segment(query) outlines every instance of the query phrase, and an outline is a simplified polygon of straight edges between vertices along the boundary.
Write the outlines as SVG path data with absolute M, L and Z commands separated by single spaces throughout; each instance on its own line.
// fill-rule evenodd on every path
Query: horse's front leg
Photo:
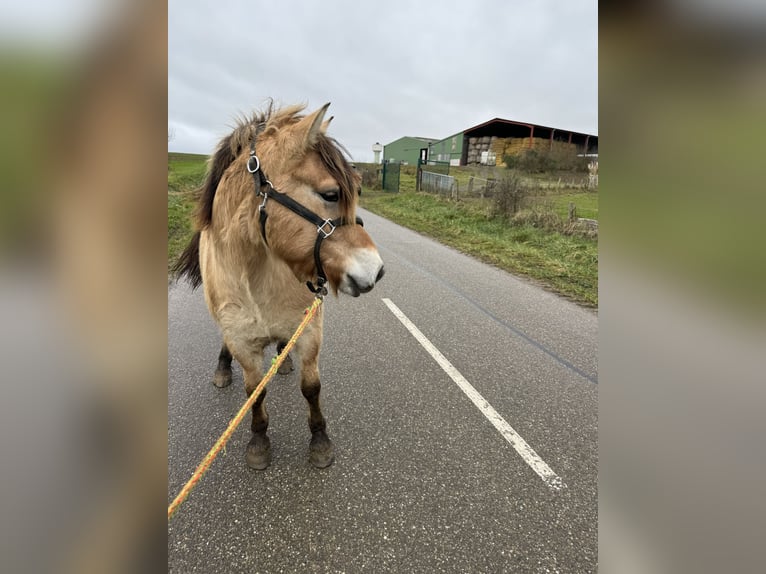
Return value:
M 308 403 L 309 409 L 308 423 L 312 436 L 309 447 L 309 459 L 312 465 L 318 468 L 325 468 L 332 464 L 334 457 L 334 447 L 326 432 L 326 421 L 321 411 L 320 402 L 320 394 L 321 386 L 318 368 L 318 358 L 322 334 L 320 328 L 304 334 L 303 338 L 298 342 L 297 351 L 301 358 L 301 391 Z
M 267 469 L 271 461 L 271 451 L 270 442 L 267 433 L 269 419 L 264 402 L 266 392 L 265 388 L 256 400 L 252 407 L 252 419 L 251 428 L 253 435 L 246 449 L 246 461 L 249 467 L 259 470 Z M 242 367 L 244 376 L 245 390 L 248 397 L 252 394 L 262 377 L 263 365 L 263 346 L 268 340 L 262 343 L 249 341 L 227 341 L 227 345 L 233 355 Z

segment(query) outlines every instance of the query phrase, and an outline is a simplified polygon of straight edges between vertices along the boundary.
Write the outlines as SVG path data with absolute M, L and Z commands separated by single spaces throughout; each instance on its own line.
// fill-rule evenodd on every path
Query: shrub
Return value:
M 362 179 L 362 185 L 367 188 L 372 189 L 380 189 L 381 185 L 380 168 L 373 166 L 357 166 L 357 169 L 361 175 Z
M 525 186 L 517 175 L 513 174 L 509 174 L 495 184 L 492 209 L 493 215 L 510 218 L 519 211 L 524 200 L 529 194 L 529 189 Z
M 546 150 L 541 151 L 533 148 L 518 154 L 503 156 L 503 162 L 509 169 L 516 169 L 528 173 L 545 173 L 559 171 L 567 171 L 581 173 L 587 173 L 588 158 L 580 157 L 574 151 L 558 149 Z

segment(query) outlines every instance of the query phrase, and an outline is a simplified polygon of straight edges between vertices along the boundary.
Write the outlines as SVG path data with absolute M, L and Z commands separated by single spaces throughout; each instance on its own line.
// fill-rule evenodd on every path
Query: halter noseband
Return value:
M 252 174 L 254 182 L 256 195 L 264 198 L 258 207 L 261 231 L 264 242 L 268 248 L 268 242 L 266 236 L 266 222 L 268 215 L 265 208 L 268 199 L 271 198 L 316 226 L 317 230 L 317 238 L 315 242 L 313 251 L 315 264 L 317 271 L 317 281 L 315 286 L 311 281 L 305 282 L 310 291 L 320 298 L 327 294 L 327 278 L 321 262 L 320 253 L 322 242 L 333 234 L 335 228 L 353 223 L 363 226 L 363 220 L 357 216 L 354 223 L 345 218 L 324 219 L 287 195 L 276 190 L 261 169 L 260 161 L 255 152 L 255 138 L 252 139 L 250 147 L 250 156 L 247 163 L 247 170 Z

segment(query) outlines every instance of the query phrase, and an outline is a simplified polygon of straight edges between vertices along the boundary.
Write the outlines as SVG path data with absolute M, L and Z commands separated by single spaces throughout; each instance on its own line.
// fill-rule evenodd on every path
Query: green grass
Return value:
M 169 152 L 168 157 L 168 190 L 175 192 L 183 192 L 190 191 L 198 187 L 202 184 L 205 173 L 207 156 L 196 154 L 186 154 Z
M 488 218 L 485 209 L 474 203 L 451 202 L 428 194 L 409 192 L 395 194 L 365 190 L 361 199 L 362 206 L 395 222 L 432 237 L 461 251 L 511 272 L 521 274 L 538 281 L 545 286 L 582 304 L 594 307 L 598 306 L 598 246 L 595 240 L 539 229 L 528 225 L 513 226 L 498 218 Z
M 195 204 L 192 192 L 202 184 L 205 174 L 207 156 L 194 154 L 168 153 L 168 270 L 172 266 L 178 256 L 188 243 L 192 235 L 191 215 Z
M 546 195 L 545 200 L 550 202 L 554 211 L 564 219 L 568 219 L 569 202 L 574 203 L 576 207 L 576 216 L 579 217 L 598 220 L 598 209 L 599 197 L 597 192 L 582 192 L 560 193 Z

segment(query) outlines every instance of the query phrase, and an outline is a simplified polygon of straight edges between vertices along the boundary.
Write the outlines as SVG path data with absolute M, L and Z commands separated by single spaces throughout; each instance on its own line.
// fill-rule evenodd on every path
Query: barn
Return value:
M 429 159 L 436 161 L 448 161 L 453 165 L 473 165 L 477 164 L 502 165 L 504 156 L 520 154 L 529 149 L 540 151 L 557 150 L 565 151 L 570 149 L 573 153 L 598 155 L 598 136 L 540 125 L 497 118 L 488 121 L 443 139 L 432 142 L 429 146 Z
M 432 161 L 444 162 L 448 162 L 452 165 L 461 165 L 461 159 L 463 154 L 464 142 L 464 132 L 459 132 L 441 140 L 430 143 L 429 148 L 428 159 Z
M 383 151 L 383 162 L 389 162 L 416 165 L 420 156 L 420 149 L 424 148 L 428 148 L 428 145 L 438 140 L 429 138 L 404 136 L 385 145 Z

